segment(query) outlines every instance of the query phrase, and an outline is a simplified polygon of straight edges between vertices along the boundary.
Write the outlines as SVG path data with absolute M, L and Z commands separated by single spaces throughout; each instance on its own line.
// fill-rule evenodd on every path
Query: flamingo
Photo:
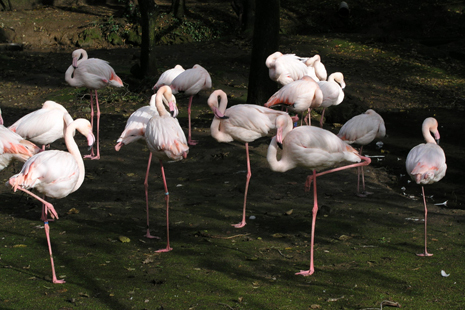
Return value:
M 199 142 L 191 139 L 191 108 L 193 96 L 200 92 L 200 91 L 210 89 L 212 86 L 212 81 L 210 75 L 207 70 L 197 64 L 190 69 L 188 69 L 181 73 L 174 79 L 170 85 L 174 94 L 179 92 L 183 92 L 189 96 L 188 111 L 188 145 L 195 145 Z
M 323 101 L 320 107 L 323 107 L 323 111 L 321 115 L 320 122 L 320 127 L 324 126 L 323 125 L 323 120 L 325 109 L 331 106 L 339 105 L 343 101 L 344 97 L 344 92 L 343 90 L 346 86 L 342 72 L 333 72 L 329 77 L 327 81 L 319 81 L 318 84 L 323 94 Z
M 0 171 L 7 167 L 11 162 L 12 160 L 16 160 L 24 162 L 32 156 L 40 151 L 40 148 L 33 143 L 24 139 L 19 135 L 13 132 L 7 128 L 3 125 L 3 119 L 1 115 L 1 109 L 0 112 Z
M 247 162 L 247 176 L 244 197 L 243 214 L 241 223 L 231 225 L 238 228 L 246 226 L 246 205 L 249 182 L 252 174 L 251 173 L 249 153 L 249 142 L 252 142 L 259 138 L 267 135 L 269 131 L 276 128 L 276 119 L 279 117 L 284 117 L 288 119 L 288 126 L 292 127 L 292 120 L 287 112 L 279 111 L 256 105 L 250 104 L 239 104 L 226 109 L 228 101 L 226 93 L 221 90 L 215 90 L 210 96 L 208 100 L 208 104 L 214 113 L 214 117 L 211 126 L 211 135 L 219 142 L 226 142 L 237 141 L 245 143 Z M 220 100 L 218 103 L 218 96 Z
M 310 112 L 312 108 L 316 108 L 320 106 L 323 100 L 323 94 L 318 84 L 310 76 L 303 76 L 301 80 L 294 81 L 284 86 L 271 96 L 264 105 L 266 107 L 271 107 L 278 104 L 286 104 L 293 111 L 298 113 L 301 112 L 308 111 L 309 119 L 308 124 L 311 124 L 310 117 Z
M 327 71 L 325 66 L 321 61 L 321 56 L 317 54 L 312 57 L 306 59 L 304 58 L 302 59 L 307 66 L 310 71 L 310 72 L 314 72 L 314 74 L 317 80 L 315 81 L 325 81 L 327 78 Z
M 430 117 L 425 119 L 422 125 L 422 130 L 423 136 L 426 142 L 413 147 L 408 154 L 406 161 L 406 169 L 412 180 L 421 185 L 424 205 L 425 229 L 424 253 L 416 254 L 419 256 L 432 256 L 433 254 L 427 252 L 427 208 L 424 187 L 425 184 L 432 184 L 441 180 L 445 175 L 447 168 L 445 154 L 442 148 L 438 145 L 440 137 L 437 119 Z M 430 134 L 433 133 L 434 137 Z
M 86 119 L 75 119 L 65 130 L 65 141 L 68 151 L 50 150 L 41 152 L 29 158 L 24 164 L 20 173 L 12 176 L 7 183 L 15 191 L 20 190 L 28 194 L 43 203 L 41 220 L 43 220 L 51 262 L 53 283 L 65 283 L 65 280 L 58 280 L 56 276 L 53 259 L 49 231 L 50 231 L 48 213 L 53 218 L 58 219 L 58 215 L 52 204 L 28 190 L 33 188 L 48 197 L 60 199 L 65 197 L 79 189 L 84 180 L 85 169 L 83 159 L 74 138 L 76 128 L 80 132 L 87 138 L 90 147 L 95 141 L 91 125 Z
M 156 107 L 156 98 L 161 96 L 164 104 L 168 106 L 173 117 L 177 116 L 178 111 L 176 107 L 176 100 L 174 96 L 171 92 L 171 88 L 167 86 L 162 86 L 157 93 L 151 96 L 150 105 L 139 108 L 139 109 L 130 115 L 125 128 L 117 142 L 118 142 L 115 148 L 116 152 L 120 150 L 122 146 L 129 144 L 142 138 L 145 140 L 145 132 L 148 121 L 154 116 L 159 114 Z M 151 235 L 149 225 L 149 213 L 148 190 L 148 173 L 144 183 L 145 188 L 146 202 L 147 226 L 147 231 L 145 237 L 150 238 L 158 238 Z M 148 167 L 150 167 L 152 153 L 150 153 L 149 158 Z
M 108 62 L 97 58 L 88 58 L 87 52 L 83 49 L 78 49 L 72 52 L 73 61 L 71 66 L 67 70 L 65 74 L 65 79 L 69 85 L 76 87 L 85 87 L 90 89 L 91 111 L 91 124 L 93 128 L 94 118 L 93 97 L 95 93 L 95 98 L 97 113 L 96 149 L 98 149 L 95 156 L 93 147 L 90 155 L 86 155 L 85 158 L 89 158 L 97 160 L 100 159 L 99 136 L 100 110 L 98 100 L 97 90 L 107 86 L 119 87 L 123 87 L 123 82 L 116 74 L 113 68 L 109 64 Z
M 52 143 L 57 140 L 64 137 L 64 128 L 74 121 L 66 109 L 62 105 L 52 101 L 46 101 L 43 105 L 41 109 L 36 110 L 22 117 L 9 127 L 11 131 L 15 132 L 23 138 L 42 145 L 42 150 L 45 150 L 45 146 Z
M 314 200 L 312 224 L 312 231 L 310 255 L 310 269 L 296 273 L 296 275 L 308 276 L 314 273 L 313 252 L 316 217 L 318 210 L 316 179 L 318 176 L 345 169 L 367 165 L 371 162 L 370 158 L 362 156 L 353 148 L 343 141 L 330 131 L 314 126 L 302 126 L 289 130 L 283 130 L 281 135 L 274 136 L 268 148 L 267 156 L 267 160 L 272 170 L 279 172 L 285 172 L 298 166 L 308 168 L 313 170 L 313 175 L 307 177 L 306 188 L 310 187 L 312 180 L 314 191 Z M 355 162 L 355 164 L 351 164 L 318 173 L 315 171 L 332 167 L 343 162 Z M 282 145 L 281 160 L 277 159 L 278 142 Z M 282 124 L 277 124 L 278 129 L 282 127 Z
M 372 109 L 368 109 L 365 113 L 355 116 L 344 124 L 337 135 L 343 140 L 350 144 L 356 144 L 360 145 L 360 154 L 362 154 L 363 146 L 369 144 L 375 139 L 381 139 L 385 137 L 386 133 L 385 123 L 382 117 Z M 365 192 L 364 167 L 358 167 L 357 195 L 361 198 L 373 193 Z M 360 192 L 360 174 L 362 178 L 362 192 Z
M 162 73 L 159 78 L 155 85 L 151 88 L 155 91 L 159 88 L 164 85 L 170 85 L 175 78 L 181 73 L 185 71 L 185 69 L 180 65 L 176 65 L 175 67 L 167 70 Z
M 163 166 L 163 160 L 179 161 L 186 158 L 188 153 L 189 149 L 185 135 L 177 119 L 172 117 L 165 108 L 162 102 L 162 98 L 161 94 L 166 91 L 166 87 L 162 87 L 157 91 L 156 104 L 158 115 L 154 115 L 148 122 L 146 127 L 145 136 L 146 142 L 150 152 L 149 160 L 146 173 L 145 185 L 146 189 L 146 197 L 148 197 L 148 178 L 152 155 L 159 159 L 164 186 L 165 191 L 166 209 L 167 237 L 167 247 L 156 252 L 166 252 L 171 251 L 169 236 L 169 194 Z
M 270 79 L 279 83 L 282 85 L 286 85 L 292 82 L 300 79 L 307 74 L 308 69 L 306 64 L 301 61 L 299 57 L 294 54 L 284 54 L 284 55 L 280 52 L 275 52 L 267 57 L 265 64 L 269 69 L 269 75 Z

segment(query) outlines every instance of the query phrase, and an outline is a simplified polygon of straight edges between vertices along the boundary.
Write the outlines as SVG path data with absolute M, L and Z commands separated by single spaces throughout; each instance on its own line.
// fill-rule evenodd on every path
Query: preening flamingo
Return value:
M 252 142 L 259 138 L 267 135 L 271 130 L 276 128 L 276 120 L 279 116 L 289 120 L 287 125 L 291 130 L 293 125 L 291 117 L 287 113 L 252 104 L 239 104 L 226 109 L 228 101 L 226 93 L 221 90 L 215 90 L 210 96 L 208 100 L 208 104 L 214 113 L 214 117 L 211 126 L 211 135 L 219 142 L 228 142 L 237 141 L 245 143 L 247 162 L 247 176 L 244 196 L 244 200 L 242 222 L 232 225 L 238 229 L 246 225 L 245 217 L 248 188 L 251 174 L 248 142 Z
M 64 137 L 64 128 L 73 122 L 73 120 L 66 109 L 62 105 L 52 101 L 47 101 L 43 104 L 42 108 L 32 112 L 22 117 L 9 127 L 10 130 L 16 133 L 25 139 L 31 140 L 35 143 L 42 145 L 42 150 L 45 150 L 45 146 L 52 143 L 57 140 Z
M 358 152 L 331 132 L 315 126 L 300 126 L 289 131 L 284 129 L 281 137 L 278 135 L 273 138 L 268 148 L 267 159 L 270 166 L 273 171 L 284 172 L 299 166 L 308 168 L 313 170 L 313 175 L 307 177 L 306 187 L 308 188 L 313 181 L 314 191 L 314 200 L 312 224 L 312 231 L 310 255 L 310 269 L 296 273 L 298 275 L 308 276 L 314 273 L 313 252 L 316 217 L 318 209 L 316 179 L 318 176 L 345 169 L 368 165 L 371 161 L 369 158 L 361 156 Z M 355 164 L 351 164 L 318 173 L 315 171 L 332 167 L 342 162 L 355 162 Z M 282 151 L 280 160 L 277 159 L 278 143 L 282 143 Z M 279 124 L 277 126 L 281 127 L 283 125 Z
M 22 138 L 22 137 L 3 126 L 3 121 L 0 109 L 0 171 L 7 167 L 11 162 L 12 160 L 16 160 L 24 162 L 32 156 L 40 151 L 40 148 L 33 143 Z
M 322 128 L 325 109 L 331 106 L 339 105 L 343 101 L 344 97 L 344 92 L 343 90 L 346 86 L 342 72 L 333 72 L 329 77 L 327 81 L 319 81 L 318 84 L 323 94 L 323 101 L 320 107 L 323 107 L 323 111 L 321 115 L 320 122 L 320 126 Z
M 64 280 L 58 280 L 56 276 L 53 259 L 49 232 L 48 215 L 49 212 L 52 218 L 58 219 L 58 215 L 52 204 L 46 201 L 28 190 L 33 188 L 48 197 L 60 199 L 65 197 L 79 189 L 84 180 L 85 169 L 83 159 L 74 138 L 76 128 L 80 132 L 87 138 L 90 147 L 95 141 L 91 125 L 86 119 L 77 119 L 70 124 L 65 130 L 65 141 L 68 151 L 50 150 L 41 152 L 33 156 L 26 161 L 20 173 L 11 177 L 7 183 L 12 187 L 14 191 L 20 190 L 30 195 L 43 203 L 41 219 L 44 221 L 44 225 L 49 251 L 52 269 L 52 278 L 53 283 L 64 283 Z
M 191 139 L 191 107 L 194 94 L 195 95 L 201 91 L 210 89 L 212 86 L 212 81 L 209 72 L 201 66 L 197 64 L 192 67 L 193 68 L 188 69 L 181 73 L 172 81 L 170 85 L 172 89 L 174 94 L 179 92 L 183 92 L 189 96 L 188 111 L 188 145 L 195 145 L 199 142 Z
M 160 87 L 164 85 L 168 85 L 169 86 L 176 77 L 181 73 L 185 71 L 185 69 L 180 65 L 176 65 L 174 68 L 164 71 L 160 76 L 158 80 L 152 89 L 156 92 Z
M 365 113 L 355 116 L 344 124 L 337 135 L 343 140 L 350 144 L 356 144 L 360 145 L 360 154 L 362 154 L 363 146 L 369 144 L 375 139 L 381 139 L 385 137 L 386 133 L 385 123 L 382 117 L 372 109 L 368 109 Z M 364 171 L 364 166 L 358 168 L 357 195 L 361 197 L 366 197 L 371 192 L 366 192 L 365 188 Z M 362 179 L 362 192 L 360 192 L 360 175 Z
M 327 71 L 325 66 L 321 61 L 321 56 L 317 54 L 312 57 L 305 59 L 304 63 L 305 63 L 310 71 L 310 72 L 314 72 L 315 77 L 320 81 L 325 81 L 327 78 Z
M 269 69 L 269 75 L 270 79 L 279 83 L 282 85 L 286 85 L 294 81 L 300 80 L 304 76 L 306 75 L 308 69 L 306 64 L 300 60 L 300 58 L 294 54 L 284 54 L 284 55 L 280 52 L 275 52 L 267 57 L 265 64 Z
M 86 155 L 85 158 L 100 159 L 99 140 L 100 109 L 98 99 L 97 90 L 107 86 L 119 87 L 123 87 L 123 82 L 116 74 L 114 70 L 107 61 L 96 58 L 88 58 L 87 52 L 83 49 L 79 49 L 72 52 L 72 65 L 67 70 L 65 74 L 65 79 L 69 85 L 76 87 L 85 87 L 90 89 L 91 111 L 91 124 L 93 128 L 94 119 L 93 97 L 95 93 L 95 98 L 97 113 L 96 149 L 98 149 L 95 156 L 93 147 L 90 155 Z
M 159 114 L 156 105 L 157 97 L 161 97 L 162 102 L 169 107 L 170 112 L 174 118 L 178 113 L 176 106 L 176 100 L 169 86 L 161 86 L 155 95 L 151 95 L 150 105 L 140 108 L 130 115 L 125 128 L 117 142 L 118 142 L 115 148 L 116 152 L 120 150 L 122 146 L 129 144 L 142 138 L 145 140 L 145 132 L 148 121 L 154 116 Z M 147 231 L 145 236 L 148 238 L 158 238 L 150 235 L 149 216 L 148 187 L 148 172 L 144 184 L 145 188 L 146 202 L 147 226 Z M 149 170 L 152 156 L 151 152 L 149 156 L 148 168 Z
M 149 159 L 146 175 L 146 194 L 148 190 L 148 178 L 152 155 L 159 159 L 164 186 L 165 191 L 166 209 L 167 237 L 167 245 L 165 249 L 158 250 L 157 252 L 166 252 L 171 250 L 169 238 L 169 194 L 163 166 L 163 160 L 179 161 L 187 157 L 189 149 L 185 135 L 177 119 L 172 117 L 163 105 L 161 93 L 166 91 L 164 86 L 157 91 L 156 104 L 158 114 L 152 117 L 147 124 L 145 134 L 146 143 L 151 153 Z
M 301 80 L 294 81 L 284 86 L 271 96 L 264 105 L 266 107 L 271 107 L 278 104 L 283 104 L 289 107 L 290 110 L 298 113 L 302 113 L 308 110 L 308 124 L 311 124 L 310 112 L 312 108 L 316 108 L 320 106 L 323 100 L 323 94 L 318 84 L 310 76 L 303 76 Z
M 424 253 L 416 255 L 420 256 L 432 256 L 433 254 L 427 252 L 427 207 L 424 189 L 424 185 L 434 183 L 440 181 L 445 175 L 447 168 L 445 154 L 442 148 L 438 145 L 440 137 L 438 129 L 438 121 L 434 118 L 430 117 L 425 119 L 422 125 L 422 130 L 423 136 L 426 142 L 418 145 L 411 149 L 406 160 L 406 169 L 413 181 L 422 185 L 422 191 L 424 206 L 424 222 L 425 234 Z M 430 134 L 433 133 L 434 137 Z

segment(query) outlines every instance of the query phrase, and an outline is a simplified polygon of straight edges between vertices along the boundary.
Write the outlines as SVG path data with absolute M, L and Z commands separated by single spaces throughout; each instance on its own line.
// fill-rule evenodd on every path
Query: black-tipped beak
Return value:
M 438 145 L 439 145 L 440 139 L 437 139 L 435 140 Z
M 170 113 L 172 117 L 174 117 L 175 111 L 173 110 L 174 111 L 169 111 L 169 113 Z
M 224 116 L 218 118 L 223 119 L 229 119 L 229 116 L 224 115 Z
M 277 143 L 278 147 L 281 149 L 283 149 L 283 147 L 282 143 L 278 142 Z

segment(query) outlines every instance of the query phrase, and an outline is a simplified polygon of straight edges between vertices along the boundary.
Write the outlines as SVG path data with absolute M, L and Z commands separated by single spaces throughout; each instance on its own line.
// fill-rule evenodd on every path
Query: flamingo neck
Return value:
M 85 169 L 83 160 L 81 154 L 77 145 L 74 139 L 75 131 L 81 124 L 80 120 L 76 120 L 71 123 L 67 128 L 66 126 L 64 138 L 69 153 L 73 156 L 76 161 L 78 165 L 79 173 L 78 180 L 73 189 L 73 192 L 77 190 L 82 184 L 84 180 L 85 174 Z M 66 115 L 63 120 L 66 122 Z
M 214 113 L 214 117 L 212 121 L 210 129 L 211 129 L 211 136 L 218 141 L 223 142 L 228 142 L 233 141 L 233 137 L 224 131 L 221 125 L 222 120 L 221 117 L 223 117 L 226 110 L 228 101 L 227 102 L 227 97 L 225 93 L 221 91 L 217 91 L 213 93 L 210 97 L 208 103 Z M 218 102 L 218 97 L 221 99 Z
M 278 149 L 276 136 L 272 138 L 272 139 L 267 152 L 267 160 L 270 166 L 271 170 L 279 172 L 283 172 L 287 171 L 296 167 L 295 163 L 288 161 L 285 153 L 284 152 L 279 161 L 277 158 L 277 149 Z

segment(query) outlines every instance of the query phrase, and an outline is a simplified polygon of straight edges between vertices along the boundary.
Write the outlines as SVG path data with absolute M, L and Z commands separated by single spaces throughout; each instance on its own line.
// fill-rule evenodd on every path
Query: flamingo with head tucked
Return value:
M 97 151 L 95 155 L 93 147 L 90 155 L 86 155 L 85 158 L 100 159 L 99 138 L 100 109 L 98 99 L 97 90 L 107 86 L 119 87 L 123 87 L 123 82 L 116 74 L 114 70 L 107 61 L 96 58 L 88 58 L 87 52 L 83 49 L 79 49 L 72 52 L 72 65 L 67 70 L 65 74 L 65 79 L 69 85 L 76 87 L 85 87 L 90 89 L 91 111 L 91 124 L 93 128 L 94 113 L 93 102 L 93 98 L 95 93 L 95 98 L 97 113 L 96 147 Z
M 345 95 L 343 90 L 346 86 L 342 72 L 333 72 L 329 77 L 327 81 L 319 81 L 318 84 L 323 94 L 323 100 L 321 106 L 323 109 L 320 120 L 320 127 L 323 127 L 323 122 L 325 109 L 331 106 L 335 106 L 340 104 L 343 100 Z
M 268 149 L 267 158 L 269 165 L 273 171 L 284 172 L 297 167 L 305 167 L 313 170 L 313 175 L 307 177 L 306 188 L 308 188 L 313 181 L 314 193 L 314 200 L 312 224 L 312 231 L 310 255 L 310 269 L 296 273 L 298 275 L 308 276 L 314 273 L 313 251 L 316 217 L 318 209 L 317 196 L 316 178 L 322 175 L 350 168 L 368 165 L 371 161 L 369 158 L 361 156 L 358 152 L 331 132 L 315 126 L 301 126 L 290 130 L 283 131 L 282 135 L 273 137 Z M 333 167 L 343 162 L 355 162 L 355 164 L 351 164 L 318 173 L 316 171 Z M 282 152 L 279 161 L 277 158 L 278 148 L 278 144 L 282 144 Z
M 156 83 L 152 88 L 155 92 L 156 91 L 162 86 L 167 85 L 169 86 L 176 77 L 181 73 L 185 71 L 185 69 L 180 65 L 176 65 L 175 67 L 167 70 L 162 73 Z
M 422 193 L 424 205 L 424 215 L 425 219 L 424 223 L 425 234 L 424 253 L 416 255 L 420 256 L 430 256 L 434 255 L 427 251 L 427 207 L 424 189 L 424 185 L 428 184 L 432 184 L 439 181 L 445 176 L 447 168 L 445 153 L 443 149 L 438 145 L 440 137 L 437 119 L 430 117 L 425 119 L 422 125 L 422 130 L 423 136 L 426 142 L 418 145 L 411 149 L 406 160 L 406 169 L 413 181 L 422 186 Z
M 250 104 L 238 104 L 226 109 L 228 101 L 226 93 L 221 90 L 215 90 L 210 96 L 208 100 L 208 104 L 214 113 L 214 117 L 211 126 L 211 135 L 219 142 L 228 142 L 237 141 L 245 143 L 247 162 L 247 177 L 244 198 L 242 222 L 232 225 L 238 229 L 246 225 L 246 207 L 248 188 L 251 176 L 250 160 L 249 155 L 249 142 L 252 142 L 259 138 L 266 136 L 271 130 L 276 128 L 276 118 L 283 117 L 288 120 L 287 126 L 292 129 L 293 123 L 291 118 L 287 112 L 279 111 L 256 105 Z
M 53 283 L 64 283 L 64 280 L 58 280 L 56 276 L 53 259 L 49 231 L 49 224 L 48 213 L 54 218 L 58 219 L 58 215 L 52 204 L 41 198 L 29 190 L 33 188 L 48 197 L 60 199 L 65 197 L 79 189 L 84 180 L 85 169 L 83 160 L 78 147 L 74 139 L 74 135 L 76 129 L 83 134 L 87 139 L 90 147 L 95 141 L 91 125 L 86 119 L 77 119 L 70 124 L 65 130 L 65 140 L 68 152 L 56 150 L 43 151 L 29 158 L 23 166 L 21 172 L 11 177 L 7 183 L 14 191 L 20 190 L 42 202 L 42 214 L 41 218 L 44 222 L 44 227 L 48 244 L 49 251 L 52 269 L 52 279 Z
M 269 70 L 269 75 L 270 79 L 279 83 L 282 85 L 286 85 L 294 81 L 300 80 L 303 77 L 308 74 L 308 69 L 306 64 L 302 62 L 300 57 L 299 57 L 294 54 L 283 54 L 280 52 L 275 52 L 267 57 L 265 63 Z
M 201 91 L 210 89 L 212 86 L 212 81 L 210 75 L 207 70 L 200 65 L 196 64 L 191 68 L 186 70 L 181 73 L 171 82 L 170 86 L 174 94 L 182 92 L 189 96 L 188 111 L 188 145 L 195 145 L 199 142 L 191 139 L 191 107 L 194 94 L 195 95 Z

